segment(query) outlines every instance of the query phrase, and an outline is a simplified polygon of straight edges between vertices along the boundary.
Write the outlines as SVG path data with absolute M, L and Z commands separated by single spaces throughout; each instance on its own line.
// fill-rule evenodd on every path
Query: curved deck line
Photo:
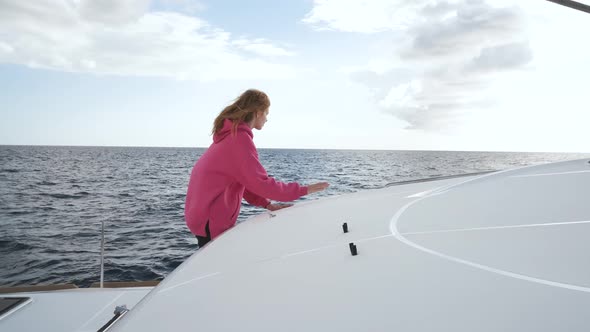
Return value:
M 583 224 L 590 223 L 590 220 L 585 220 L 581 221 L 561 222 L 544 223 L 530 224 L 517 225 L 497 226 L 466 228 L 454 229 L 438 230 L 430 231 L 408 232 L 404 232 L 403 235 L 410 235 L 431 234 L 442 233 L 465 232 L 471 231 L 490 230 L 520 228 L 538 227 L 553 226 L 569 225 L 578 224 Z
M 510 177 L 529 177 L 548 176 L 558 175 L 569 174 L 590 173 L 590 170 L 587 170 L 583 171 L 572 171 L 562 172 L 546 173 L 532 174 L 516 175 Z
M 211 277 L 217 275 L 218 275 L 222 272 L 213 272 L 215 273 L 211 273 L 201 276 L 197 277 L 181 283 L 179 283 L 163 289 L 159 291 L 159 293 L 163 293 L 176 288 L 182 286 L 192 283 L 196 281 Z
M 487 174 L 481 177 L 465 181 L 458 184 L 449 186 L 441 192 L 435 192 L 410 202 L 398 210 L 391 220 L 390 225 L 390 230 L 393 236 L 394 237 L 401 242 L 413 248 L 444 259 L 469 266 L 485 271 L 513 278 L 534 283 L 571 290 L 590 293 L 590 287 L 587 287 L 564 283 L 538 278 L 521 274 L 503 270 L 482 264 L 477 263 L 442 253 L 422 246 L 410 240 L 400 233 L 397 226 L 401 215 L 412 205 L 432 195 L 437 195 L 447 191 L 456 186 L 487 176 L 500 173 L 500 172 L 497 173 Z

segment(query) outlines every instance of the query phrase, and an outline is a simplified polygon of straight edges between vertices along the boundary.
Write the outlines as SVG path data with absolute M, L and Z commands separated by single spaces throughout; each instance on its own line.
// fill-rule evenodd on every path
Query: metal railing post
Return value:
M 101 246 L 100 273 L 100 288 L 103 288 L 104 280 L 104 253 L 105 235 L 104 237 L 105 225 L 104 220 L 102 220 L 101 223 Z

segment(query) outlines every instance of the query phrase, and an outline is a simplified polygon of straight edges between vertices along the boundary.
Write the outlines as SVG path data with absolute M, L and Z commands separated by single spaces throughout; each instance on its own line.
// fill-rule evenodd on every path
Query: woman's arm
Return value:
M 251 138 L 245 133 L 238 133 L 236 148 L 235 153 L 239 156 L 240 164 L 237 170 L 236 179 L 246 187 L 249 192 L 261 197 L 279 201 L 292 201 L 308 193 L 307 187 L 302 186 L 295 182 L 288 183 L 280 182 L 269 176 L 264 168 L 259 161 L 255 146 Z
M 257 195 L 246 188 L 246 189 L 243 196 L 246 201 L 250 204 L 256 206 L 266 208 L 271 202 L 267 199 L 263 197 Z

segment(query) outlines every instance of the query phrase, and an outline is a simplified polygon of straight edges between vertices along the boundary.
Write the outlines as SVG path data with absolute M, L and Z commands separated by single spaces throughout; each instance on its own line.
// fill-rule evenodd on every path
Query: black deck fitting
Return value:
M 357 248 L 355 244 L 353 243 L 349 243 L 349 246 L 352 256 L 356 256 L 357 254 Z
M 348 233 L 348 226 L 346 222 L 342 224 L 343 231 L 344 233 Z

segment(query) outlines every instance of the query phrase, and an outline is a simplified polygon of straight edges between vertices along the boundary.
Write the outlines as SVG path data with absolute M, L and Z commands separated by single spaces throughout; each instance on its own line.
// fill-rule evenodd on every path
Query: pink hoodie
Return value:
M 234 136 L 231 132 L 232 122 L 226 118 L 223 128 L 214 135 L 214 141 L 207 151 L 197 161 L 192 171 L 188 187 L 185 206 L 185 217 L 187 225 L 193 234 L 206 237 L 205 227 L 208 220 L 211 238 L 213 239 L 234 225 L 238 217 L 243 197 L 250 204 L 262 207 L 266 207 L 270 202 L 267 198 L 279 201 L 291 201 L 307 194 L 307 187 L 301 186 L 297 183 L 282 183 L 268 176 L 266 171 L 260 163 L 254 143 L 252 129 L 245 123 L 240 123 Z

